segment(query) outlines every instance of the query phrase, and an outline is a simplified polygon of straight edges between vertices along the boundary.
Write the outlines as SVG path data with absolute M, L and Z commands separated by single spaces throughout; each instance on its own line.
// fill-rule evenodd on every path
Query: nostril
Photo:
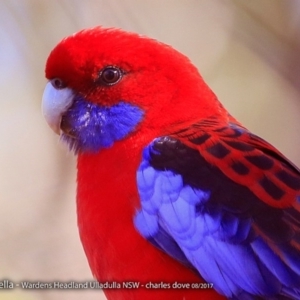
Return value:
M 51 80 L 50 81 L 52 85 L 55 89 L 62 89 L 66 87 L 67 85 L 59 78 L 55 78 Z

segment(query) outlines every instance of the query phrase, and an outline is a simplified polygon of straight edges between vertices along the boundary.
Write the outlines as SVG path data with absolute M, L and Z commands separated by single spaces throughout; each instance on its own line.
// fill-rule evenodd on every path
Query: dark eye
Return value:
M 106 67 L 100 71 L 100 73 L 99 78 L 101 83 L 105 85 L 113 85 L 120 81 L 122 77 L 123 73 L 119 68 L 111 66 L 108 66 Z
M 59 78 L 53 78 L 55 79 L 51 79 L 50 81 L 52 85 L 55 89 L 62 89 L 66 87 L 66 84 Z

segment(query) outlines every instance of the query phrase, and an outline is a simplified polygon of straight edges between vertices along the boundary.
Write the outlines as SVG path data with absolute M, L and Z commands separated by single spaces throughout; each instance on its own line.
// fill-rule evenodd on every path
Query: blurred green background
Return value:
M 207 82 L 230 112 L 252 131 L 271 142 L 300 167 L 300 117 L 300 16 L 300 2 L 296 0 L 163 0 L 51 0 L 0 0 L 0 206 L 0 279 L 41 281 L 68 280 L 84 281 L 92 279 L 77 233 L 75 200 L 76 160 L 59 141 L 58 137 L 47 127 L 40 110 L 41 98 L 46 81 L 44 77 L 44 63 L 51 49 L 64 37 L 84 28 L 99 25 L 118 27 L 150 36 L 171 45 L 191 58 Z M 32 300 L 105 299 L 100 291 L 48 291 L 15 289 L 11 291 L 0 291 L 0 300 Z

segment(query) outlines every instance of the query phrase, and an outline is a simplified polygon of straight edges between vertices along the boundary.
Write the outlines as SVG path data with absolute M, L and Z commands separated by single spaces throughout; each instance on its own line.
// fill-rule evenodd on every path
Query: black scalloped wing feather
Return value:
M 300 173 L 298 169 L 274 147 L 262 139 L 243 128 L 238 125 L 233 124 L 221 126 L 213 121 L 206 121 L 194 125 L 188 129 L 180 132 L 177 136 L 182 142 L 193 149 L 197 149 L 202 157 L 209 163 L 215 166 L 230 179 L 239 184 L 247 187 L 262 201 L 271 206 L 280 208 L 295 207 L 300 208 L 299 195 L 300 197 Z

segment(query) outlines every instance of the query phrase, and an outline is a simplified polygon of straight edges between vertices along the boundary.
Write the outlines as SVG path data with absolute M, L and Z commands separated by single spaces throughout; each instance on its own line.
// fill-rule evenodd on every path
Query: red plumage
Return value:
M 137 168 L 140 162 L 141 156 L 141 146 L 136 143 L 136 147 L 130 147 L 127 142 L 122 142 L 112 149 L 102 150 L 101 155 L 79 155 L 78 162 L 78 187 L 77 191 L 78 223 L 81 239 L 93 274 L 100 282 L 113 281 L 121 282 L 132 281 L 159 283 L 189 282 L 193 283 L 204 282 L 192 271 L 154 247 L 137 232 L 133 225 L 133 217 L 139 205 L 138 195 L 135 181 Z M 188 300 L 197 299 L 224 299 L 212 289 L 147 289 L 143 288 L 138 290 L 123 289 L 122 291 L 106 289 L 105 293 L 108 299 L 167 299 L 184 299 Z M 124 147 L 128 156 L 124 158 Z
M 298 263 L 295 253 L 300 249 L 296 236 L 300 236 L 299 222 L 295 219 L 300 213 L 299 205 L 300 177 L 298 169 L 271 145 L 251 133 L 229 115 L 203 80 L 189 59 L 172 48 L 154 40 L 118 30 L 98 28 L 84 30 L 65 39 L 54 48 L 47 61 L 46 76 L 51 81 L 58 77 L 58 85 L 46 92 L 52 95 L 58 95 L 60 88 L 65 89 L 61 94 L 65 102 L 62 113 L 74 110 L 62 129 L 65 135 L 75 140 L 80 138 L 83 146 L 86 141 L 80 130 L 85 129 L 92 141 L 91 145 L 95 146 L 94 133 L 89 125 L 92 113 L 103 119 L 99 123 L 94 119 L 92 124 L 104 130 L 106 120 L 112 113 L 111 107 L 120 107 L 123 100 L 136 112 L 138 107 L 143 113 L 142 120 L 124 137 L 115 139 L 112 146 L 105 140 L 107 148 L 98 147 L 96 152 L 82 151 L 78 145 L 78 171 L 77 206 L 79 233 L 93 274 L 100 282 L 113 281 L 119 282 L 138 281 L 142 284 L 163 282 L 171 285 L 175 282 L 199 283 L 203 281 L 196 272 L 153 246 L 134 226 L 134 217 L 141 208 L 141 201 L 137 181 L 137 171 L 142 161 L 156 163 L 156 176 L 167 170 L 176 175 L 176 169 L 185 183 L 186 193 L 193 198 L 193 189 L 212 196 L 207 206 L 202 198 L 201 207 L 191 201 L 187 204 L 193 206 L 193 221 L 209 216 L 211 224 L 220 227 L 218 233 L 212 229 L 210 238 L 215 239 L 215 245 L 228 242 L 228 248 L 222 244 L 227 255 L 252 255 L 256 250 L 264 257 L 269 250 L 280 257 L 281 261 L 276 263 L 280 274 L 269 282 L 274 285 L 268 290 L 264 275 L 278 272 L 264 266 L 261 258 L 251 256 L 254 270 L 262 270 L 256 288 L 256 282 L 243 277 L 240 282 L 231 277 L 231 270 L 222 270 L 218 263 L 223 263 L 221 255 L 214 257 L 216 268 L 206 276 L 214 275 L 220 292 L 226 295 L 298 295 L 299 289 L 294 288 Z M 173 289 L 149 289 L 145 287 L 135 290 L 124 289 L 104 290 L 108 299 L 224 299 L 212 289 Z M 99 74 L 108 67 L 113 68 L 123 78 L 115 84 L 99 84 Z M 153 150 L 152 157 L 144 158 L 142 152 L 154 139 L 167 136 L 164 148 Z M 184 159 L 192 169 L 194 161 L 199 168 L 192 174 L 180 164 Z M 269 224 L 269 220 L 276 220 L 282 229 L 277 239 L 277 227 Z M 159 155 L 172 160 L 168 168 L 158 159 Z M 285 279 L 285 287 L 281 289 L 282 272 L 294 274 Z M 48 117 L 60 122 L 59 115 L 50 110 Z M 240 257 L 234 270 L 240 270 L 244 257 Z M 264 222 L 263 213 L 269 209 L 271 213 L 268 220 Z M 69 103 L 71 95 L 75 98 L 77 109 Z M 253 241 L 261 244 L 254 251 L 251 247 Z M 192 156 L 195 161 L 185 160 L 184 153 Z M 193 258 L 193 251 L 187 247 L 184 251 Z M 233 205 L 242 200 L 241 210 Z M 200 170 L 204 171 L 212 178 L 206 179 Z M 201 257 L 198 262 L 189 261 L 196 269 Z M 237 194 L 231 192 L 234 187 L 238 190 Z M 160 147 L 158 142 L 151 147 Z M 206 240 L 208 247 L 214 248 Z M 79 107 L 84 107 L 83 114 Z M 76 131 L 71 125 L 76 124 Z M 199 182 L 198 177 L 206 183 Z M 120 117 L 120 123 L 125 120 Z
M 142 149 L 155 137 L 167 134 L 183 126 L 188 126 L 194 121 L 220 111 L 220 118 L 225 117 L 221 104 L 215 100 L 215 96 L 201 78 L 197 70 L 185 56 L 168 46 L 147 38 L 137 40 L 136 35 L 112 29 L 95 28 L 94 30 L 82 31 L 65 39 L 53 49 L 47 61 L 46 74 L 47 79 L 59 78 L 91 102 L 106 105 L 112 105 L 122 99 L 128 99 L 142 107 L 146 112 L 142 125 L 124 141 L 116 142 L 113 148 L 105 149 L 96 154 L 78 154 L 78 188 L 77 192 L 78 216 L 78 223 L 81 239 L 93 273 L 99 281 L 126 281 L 131 280 L 145 282 L 203 282 L 195 273 L 155 248 L 140 235 L 133 226 L 133 217 L 140 204 L 136 184 L 136 171 L 141 160 Z M 104 291 L 109 299 L 200 299 L 223 299 L 212 289 L 153 290 L 141 289 L 137 291 L 128 290 L 116 291 L 108 290 Z M 108 90 L 94 85 L 98 72 L 106 65 L 117 65 L 127 72 L 127 80 Z M 189 99 L 187 105 L 182 99 Z M 184 63 L 189 67 L 183 69 Z M 198 106 L 200 100 L 202 105 Z

